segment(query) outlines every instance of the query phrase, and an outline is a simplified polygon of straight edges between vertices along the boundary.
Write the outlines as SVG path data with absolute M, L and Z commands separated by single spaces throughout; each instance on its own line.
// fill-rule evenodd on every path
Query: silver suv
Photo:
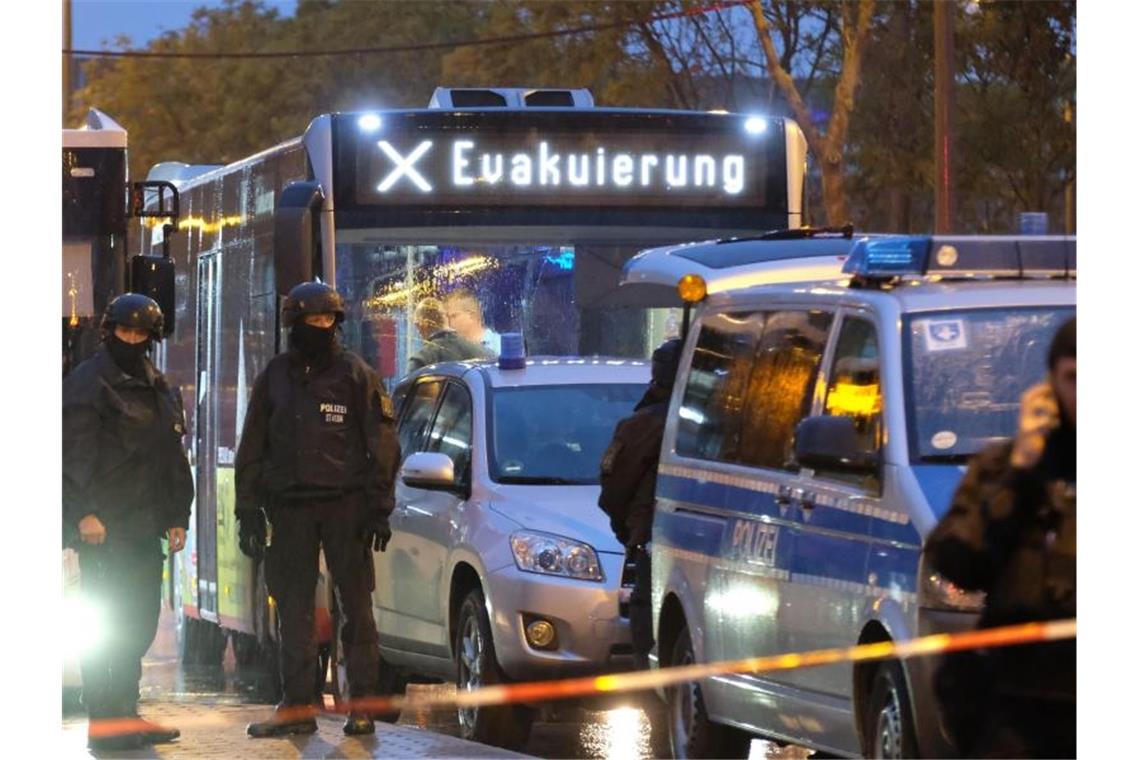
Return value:
M 618 419 L 629 414 L 649 383 L 648 364 L 625 358 L 529 358 L 524 369 L 507 370 L 492 364 L 455 363 L 424 368 L 401 383 L 395 393 L 403 459 L 391 523 L 393 537 L 386 552 L 375 554 L 374 611 L 384 662 L 405 672 L 455 680 L 461 690 L 504 681 L 554 678 L 617 669 L 630 664 L 625 555 L 597 504 L 599 463 Z M 526 705 L 460 710 L 463 737 L 508 746 L 522 746 L 535 715 Z

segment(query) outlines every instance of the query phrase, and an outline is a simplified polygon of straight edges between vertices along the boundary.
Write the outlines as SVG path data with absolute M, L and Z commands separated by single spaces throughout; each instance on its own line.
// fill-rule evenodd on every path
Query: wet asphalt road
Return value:
M 638 694 L 625 697 L 615 697 L 604 705 L 593 705 L 594 710 L 562 703 L 545 711 L 533 729 L 528 743 L 521 751 L 530 755 L 546 758 L 619 758 L 623 760 L 670 756 L 665 731 L 652 731 L 653 722 L 665 726 L 665 706 L 652 694 Z M 164 613 L 157 638 L 144 663 L 144 673 L 140 691 L 142 700 L 184 702 L 203 704 L 268 704 L 263 693 L 258 693 L 255 682 L 238 673 L 231 651 L 228 647 L 222 668 L 184 667 L 178 663 L 172 619 Z M 452 713 L 441 715 L 404 715 L 399 722 L 457 735 L 458 729 Z M 781 748 L 758 740 L 753 746 L 752 757 L 789 760 L 807 757 L 809 753 L 798 747 Z M 65 714 L 81 712 L 81 708 L 65 704 Z

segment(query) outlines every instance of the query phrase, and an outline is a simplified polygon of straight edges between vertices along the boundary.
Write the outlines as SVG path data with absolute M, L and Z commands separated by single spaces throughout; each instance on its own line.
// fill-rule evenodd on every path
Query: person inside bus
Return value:
M 121 751 L 178 739 L 180 731 L 141 719 L 137 711 L 143 657 L 154 639 L 159 619 L 163 563 L 162 538 L 166 536 L 171 554 L 184 548 L 195 486 L 182 442 L 186 426 L 180 394 L 153 365 L 147 355 L 152 343 L 163 340 L 163 315 L 157 303 L 144 295 L 127 293 L 111 301 L 100 323 L 104 341 L 93 357 L 81 363 L 63 381 L 63 513 L 64 543 L 78 552 L 82 592 L 111 628 L 81 661 L 83 692 L 89 715 L 88 748 L 97 751 Z
M 416 328 L 423 341 L 420 350 L 409 359 L 408 372 L 413 372 L 422 367 L 442 362 L 484 358 L 489 358 L 489 352 L 481 345 L 464 338 L 448 325 L 443 305 L 437 298 L 427 297 L 417 303 L 414 318 Z
M 314 733 L 317 729 L 313 685 L 318 675 L 314 617 L 315 595 L 322 547 L 335 588 L 342 619 L 340 632 L 352 700 L 374 696 L 380 672 L 378 637 L 372 613 L 373 551 L 384 551 L 392 535 L 387 519 L 394 506 L 395 479 L 400 456 L 392 403 L 374 370 L 359 356 L 342 348 L 336 331 L 344 318 L 343 300 L 332 287 L 315 281 L 294 286 L 285 300 L 282 320 L 290 329 L 290 349 L 272 359 L 255 381 L 235 461 L 236 506 L 240 550 L 255 560 L 264 554 L 267 586 L 276 603 L 280 640 L 280 663 L 284 698 L 271 719 L 249 724 L 246 733 L 255 738 Z M 345 735 L 374 734 L 374 720 L 368 712 L 352 710 L 344 726 Z M 272 542 L 267 546 L 267 520 L 272 529 Z
M 466 289 L 459 289 L 449 293 L 445 299 L 445 312 L 449 327 L 457 332 L 460 336 L 469 341 L 480 345 L 496 358 L 501 352 L 501 336 L 492 329 L 484 325 L 481 305 L 474 293 Z

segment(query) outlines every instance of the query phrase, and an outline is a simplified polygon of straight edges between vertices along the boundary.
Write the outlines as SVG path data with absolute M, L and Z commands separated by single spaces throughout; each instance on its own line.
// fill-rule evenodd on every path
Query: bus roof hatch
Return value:
M 431 109 L 473 109 L 496 108 L 514 109 L 547 107 L 560 108 L 594 108 L 593 96 L 588 89 L 520 88 L 454 88 L 436 87 L 428 106 Z

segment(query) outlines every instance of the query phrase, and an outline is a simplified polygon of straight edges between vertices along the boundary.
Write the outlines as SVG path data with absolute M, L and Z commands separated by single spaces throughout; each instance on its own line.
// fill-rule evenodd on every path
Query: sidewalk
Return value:
M 179 741 L 115 755 L 126 758 L 516 758 L 527 756 L 415 727 L 378 723 L 375 736 L 347 737 L 342 732 L 343 718 L 328 713 L 318 718 L 319 731 L 313 735 L 275 739 L 249 739 L 245 733 L 246 723 L 268 717 L 273 707 L 262 705 L 205 704 L 143 701 L 140 711 L 144 717 L 180 728 L 183 734 Z M 63 720 L 63 757 L 90 757 L 86 747 L 86 718 L 76 717 Z

